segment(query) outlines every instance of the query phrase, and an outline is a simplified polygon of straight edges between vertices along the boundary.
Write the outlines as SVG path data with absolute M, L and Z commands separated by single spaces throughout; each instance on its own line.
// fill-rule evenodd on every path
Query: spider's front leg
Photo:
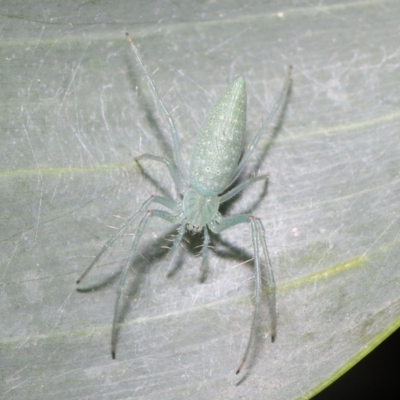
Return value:
M 161 157 L 146 153 L 139 156 L 135 158 L 136 162 L 138 163 L 140 168 L 141 168 L 141 166 L 140 161 L 144 159 L 149 159 L 154 161 L 159 162 L 167 166 L 169 172 L 174 182 L 180 193 L 182 193 L 184 189 L 184 186 L 182 182 L 181 175 L 181 174 L 175 163 L 164 157 Z

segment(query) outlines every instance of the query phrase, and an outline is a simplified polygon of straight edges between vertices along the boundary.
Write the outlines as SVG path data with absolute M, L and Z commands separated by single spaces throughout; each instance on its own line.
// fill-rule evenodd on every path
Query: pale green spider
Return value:
M 254 250 L 255 280 L 255 305 L 250 334 L 243 358 L 236 371 L 237 375 L 245 363 L 254 337 L 262 290 L 261 263 L 266 266 L 271 318 L 271 338 L 274 342 L 276 331 L 275 283 L 266 244 L 264 227 L 259 219 L 251 215 L 244 214 L 232 216 L 222 216 L 218 211 L 221 204 L 234 197 L 252 183 L 267 178 L 266 176 L 251 177 L 228 190 L 241 174 L 246 163 L 252 154 L 262 134 L 287 98 L 291 80 L 291 67 L 279 98 L 267 119 L 253 139 L 249 147 L 244 151 L 246 123 L 246 92 L 244 76 L 237 77 L 220 97 L 210 112 L 197 138 L 190 165 L 189 178 L 183 167 L 179 139 L 174 122 L 163 102 L 152 79 L 146 69 L 136 46 L 127 32 L 127 37 L 141 69 L 161 109 L 167 118 L 173 142 L 173 161 L 163 157 L 147 154 L 140 155 L 136 160 L 148 159 L 165 164 L 180 194 L 180 200 L 176 202 L 165 197 L 154 195 L 145 201 L 141 207 L 115 235 L 107 241 L 93 261 L 76 282 L 80 283 L 104 253 L 134 221 L 141 217 L 131 249 L 129 257 L 122 271 L 116 299 L 112 329 L 111 348 L 112 358 L 115 358 L 116 347 L 118 311 L 120 299 L 129 268 L 133 262 L 139 242 L 150 218 L 157 217 L 176 225 L 178 231 L 170 251 L 174 253 L 180 244 L 186 231 L 203 232 L 204 238 L 202 249 L 202 272 L 207 271 L 210 239 L 208 229 L 217 234 L 238 224 L 250 223 Z M 170 211 L 148 208 L 154 203 L 160 204 Z M 260 258 L 260 246 L 262 254 Z

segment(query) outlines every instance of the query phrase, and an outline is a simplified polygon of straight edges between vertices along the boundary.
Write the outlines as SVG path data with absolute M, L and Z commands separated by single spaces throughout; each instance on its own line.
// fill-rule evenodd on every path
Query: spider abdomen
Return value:
M 221 96 L 208 115 L 202 128 L 197 137 L 191 160 L 190 173 L 190 185 L 200 193 L 206 196 L 215 196 L 219 195 L 232 183 L 233 175 L 243 150 L 246 130 L 246 90 L 244 76 L 238 76 Z

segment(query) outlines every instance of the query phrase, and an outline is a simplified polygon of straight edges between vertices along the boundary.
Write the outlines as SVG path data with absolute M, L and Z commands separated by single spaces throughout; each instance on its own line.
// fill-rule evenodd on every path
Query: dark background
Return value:
M 315 400 L 352 399 L 356 397 L 366 399 L 392 399 L 399 398 L 400 378 L 399 370 L 400 354 L 400 331 L 399 329 L 373 351 L 339 379 L 319 394 L 312 399 Z

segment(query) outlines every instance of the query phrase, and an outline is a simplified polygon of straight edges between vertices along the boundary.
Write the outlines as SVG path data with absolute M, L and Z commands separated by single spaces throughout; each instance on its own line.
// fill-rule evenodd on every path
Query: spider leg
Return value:
M 233 174 L 234 177 L 232 181 L 233 182 L 238 178 L 248 160 L 253 153 L 262 135 L 266 130 L 275 116 L 282 107 L 284 108 L 285 103 L 287 100 L 287 96 L 290 90 L 291 86 L 291 82 L 292 66 L 290 66 L 288 70 L 286 79 L 277 101 L 275 103 L 271 111 L 259 130 L 254 137 L 250 145 L 245 152 L 242 157 Z M 271 140 L 271 133 L 267 139 L 267 140 Z
M 117 332 L 118 313 L 120 300 L 125 283 L 127 275 L 128 270 L 131 265 L 136 254 L 136 251 L 140 240 L 145 230 L 149 220 L 152 217 L 157 217 L 165 220 L 172 223 L 177 223 L 176 217 L 170 213 L 162 210 L 146 210 L 141 220 L 137 229 L 136 235 L 131 247 L 129 257 L 121 273 L 115 304 L 113 322 L 112 326 L 111 347 L 111 354 L 113 359 L 115 359 L 116 348 Z
M 78 285 L 83 279 L 96 264 L 103 254 L 112 246 L 125 230 L 139 218 L 148 208 L 152 203 L 157 203 L 163 205 L 168 208 L 172 210 L 177 210 L 177 204 L 171 200 L 164 197 L 160 196 L 153 195 L 143 203 L 140 209 L 130 218 L 126 224 L 122 226 L 118 232 L 105 243 L 90 265 L 87 268 L 81 275 L 76 282 Z
M 150 159 L 154 161 L 160 162 L 166 165 L 173 180 L 180 193 L 183 193 L 184 189 L 182 182 L 182 180 L 176 165 L 171 161 L 165 157 L 161 157 L 150 154 L 143 154 L 139 156 L 134 159 L 140 164 L 140 160 L 145 159 Z
M 242 223 L 250 223 L 252 240 L 254 251 L 255 279 L 255 305 L 251 327 L 250 335 L 248 341 L 243 357 L 235 374 L 239 374 L 247 359 L 255 336 L 260 306 L 262 290 L 262 264 L 266 266 L 267 274 L 268 299 L 271 322 L 271 340 L 274 341 L 276 333 L 277 318 L 276 313 L 275 285 L 272 268 L 267 248 L 265 237 L 265 231 L 261 220 L 251 215 L 236 215 L 238 216 L 222 217 L 217 221 L 213 221 L 209 225 L 210 229 L 215 233 L 219 233 L 236 225 Z M 260 259 L 260 244 L 263 257 Z
M 269 176 L 270 175 L 261 175 L 263 176 L 252 177 L 247 179 L 243 182 L 237 185 L 229 191 L 224 194 L 220 197 L 220 204 L 221 204 L 232 198 L 242 191 L 248 186 L 253 183 L 259 180 L 267 180 Z
M 140 68 L 144 74 L 155 99 L 158 103 L 168 122 L 171 136 L 173 141 L 173 152 L 175 161 L 179 171 L 185 178 L 185 172 L 183 166 L 179 136 L 178 136 L 175 124 L 162 99 L 152 79 L 143 63 L 142 59 L 136 46 L 129 34 L 126 31 L 126 36 L 129 42 L 138 62 Z

